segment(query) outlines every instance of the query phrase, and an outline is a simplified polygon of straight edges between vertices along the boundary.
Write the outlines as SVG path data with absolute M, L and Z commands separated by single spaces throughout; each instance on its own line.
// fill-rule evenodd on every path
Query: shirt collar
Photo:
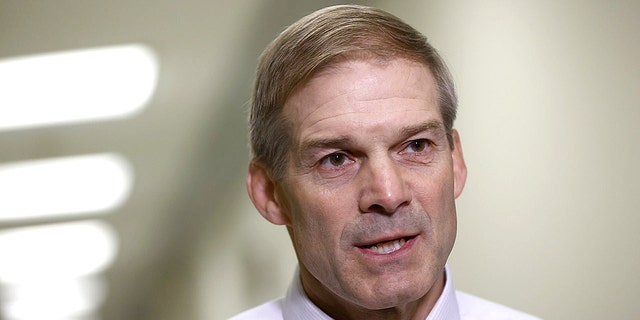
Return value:
M 288 320 L 300 319 L 303 320 L 331 320 L 333 319 L 317 307 L 307 296 L 302 286 L 299 273 L 299 269 L 296 269 L 293 281 L 289 287 L 283 303 L 283 319 Z M 445 265 L 445 285 L 442 293 L 428 316 L 425 320 L 460 320 L 459 311 L 450 271 Z

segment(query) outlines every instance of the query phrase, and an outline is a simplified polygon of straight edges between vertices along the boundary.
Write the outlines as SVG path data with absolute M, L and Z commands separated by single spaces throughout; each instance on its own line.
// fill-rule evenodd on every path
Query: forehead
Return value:
M 367 60 L 351 60 L 339 62 L 317 74 L 287 100 L 284 107 L 284 115 L 292 126 L 294 135 L 299 136 L 323 129 L 327 130 L 352 129 L 363 125 L 364 121 L 375 121 L 385 124 L 389 116 L 411 114 L 417 117 L 427 117 L 431 119 L 416 119 L 417 121 L 434 120 L 441 120 L 437 103 L 437 92 L 434 77 L 426 65 L 406 59 L 394 59 L 387 61 L 369 59 Z

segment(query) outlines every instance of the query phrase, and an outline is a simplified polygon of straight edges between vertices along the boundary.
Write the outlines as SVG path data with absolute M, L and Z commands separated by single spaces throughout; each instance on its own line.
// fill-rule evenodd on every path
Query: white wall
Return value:
M 574 1 L 562 4 L 552 1 L 518 3 L 506 1 L 464 2 L 458 1 L 435 6 L 440 18 L 433 23 L 439 32 L 433 39 L 444 52 L 456 75 L 461 99 L 458 126 L 461 132 L 470 175 L 467 188 L 459 202 L 460 235 L 451 261 L 459 288 L 553 319 L 638 319 L 640 312 L 635 305 L 640 278 L 634 275 L 640 265 L 640 250 L 635 249 L 640 240 L 636 227 L 640 224 L 638 190 L 640 154 L 640 89 L 640 64 L 636 59 L 640 53 L 637 32 L 640 28 L 640 4 Z M 414 10 L 406 12 L 416 25 L 421 23 Z

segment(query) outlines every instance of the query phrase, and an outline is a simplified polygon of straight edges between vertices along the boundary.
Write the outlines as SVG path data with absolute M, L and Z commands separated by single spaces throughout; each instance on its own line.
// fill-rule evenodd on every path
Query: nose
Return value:
M 397 211 L 400 207 L 407 205 L 411 200 L 411 193 L 406 181 L 402 174 L 402 169 L 391 159 L 386 157 L 381 159 L 369 159 L 362 169 L 361 174 L 361 192 L 359 201 L 359 205 L 361 212 L 366 213 L 374 212 L 384 214 L 392 214 Z

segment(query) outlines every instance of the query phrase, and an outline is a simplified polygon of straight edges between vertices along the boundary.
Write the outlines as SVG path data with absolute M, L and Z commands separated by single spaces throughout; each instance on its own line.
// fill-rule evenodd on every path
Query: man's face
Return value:
M 331 304 L 334 300 L 368 309 L 380 309 L 405 304 L 423 297 L 443 274 L 443 268 L 454 243 L 456 232 L 456 213 L 454 200 L 461 192 L 467 174 L 456 132 L 456 148 L 452 151 L 449 145 L 437 103 L 436 85 L 428 67 L 401 58 L 389 61 L 359 60 L 342 62 L 316 76 L 288 100 L 284 109 L 285 116 L 293 125 L 293 140 L 285 178 L 276 184 L 275 191 L 282 223 L 286 224 L 299 260 L 303 285 L 310 297 Z

